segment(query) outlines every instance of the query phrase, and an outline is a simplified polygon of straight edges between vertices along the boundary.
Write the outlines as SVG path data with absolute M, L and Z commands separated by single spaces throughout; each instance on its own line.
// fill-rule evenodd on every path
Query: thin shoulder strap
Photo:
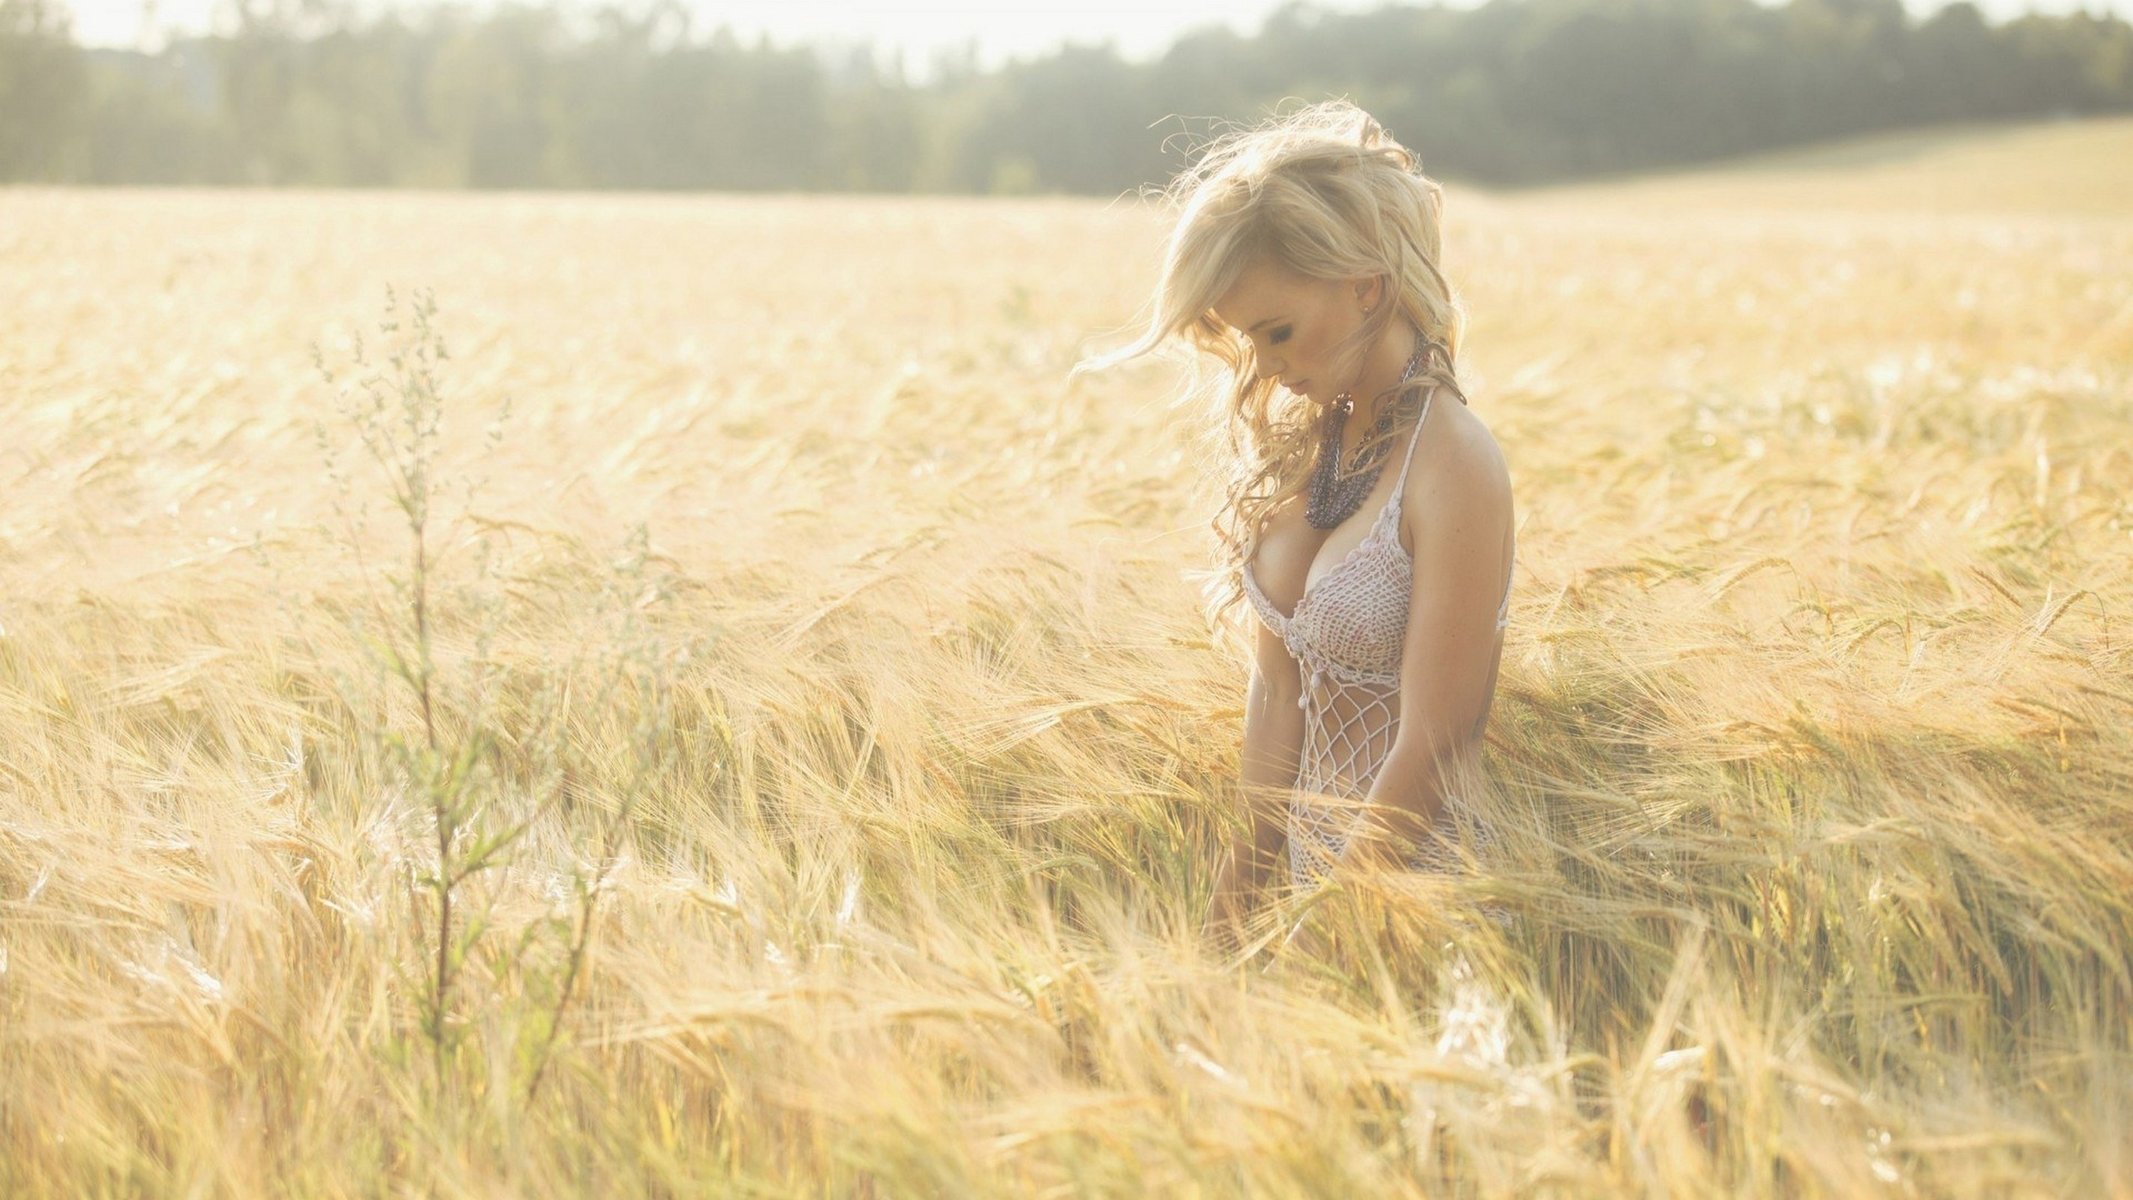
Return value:
M 1511 563 L 1507 565 L 1503 595 L 1500 603 L 1496 621 L 1498 628 L 1502 628 L 1507 624 L 1509 603 L 1515 574 L 1515 556 Z
M 1388 503 L 1388 508 L 1397 510 L 1412 462 L 1415 447 L 1418 443 L 1420 433 L 1429 413 L 1436 390 L 1434 384 L 1426 395 L 1421 411 L 1417 418 L 1400 474 Z
M 1516 571 L 1516 531 L 1515 524 L 1509 534 L 1509 540 L 1511 544 L 1511 558 L 1506 565 L 1503 593 L 1496 620 L 1496 626 L 1500 630 L 1507 626 L 1509 603 Z

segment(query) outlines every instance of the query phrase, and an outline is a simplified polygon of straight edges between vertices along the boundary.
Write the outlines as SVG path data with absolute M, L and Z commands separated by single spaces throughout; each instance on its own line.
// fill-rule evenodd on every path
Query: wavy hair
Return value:
M 1260 376 L 1253 341 L 1216 318 L 1211 309 L 1248 267 L 1263 261 L 1317 281 L 1379 275 L 1389 281 L 1388 296 L 1333 353 L 1343 374 L 1359 365 L 1368 347 L 1404 318 L 1432 347 L 1415 377 L 1367 398 L 1371 405 L 1390 396 L 1396 420 L 1379 438 L 1405 437 L 1432 384 L 1465 399 L 1453 368 L 1466 320 L 1461 302 L 1441 270 L 1442 186 L 1422 173 L 1419 156 L 1393 138 L 1373 117 L 1344 99 L 1314 104 L 1214 138 L 1160 195 L 1179 215 L 1168 237 L 1148 323 L 1133 343 L 1075 364 L 1069 379 L 1148 354 L 1176 338 L 1223 363 L 1227 372 L 1208 380 L 1196 367 L 1183 399 L 1210 409 L 1211 423 L 1226 429 L 1229 454 L 1225 501 L 1210 523 L 1225 553 L 1205 593 L 1210 621 L 1219 632 L 1244 596 L 1241 577 L 1269 513 L 1306 490 L 1320 438 L 1316 406 Z

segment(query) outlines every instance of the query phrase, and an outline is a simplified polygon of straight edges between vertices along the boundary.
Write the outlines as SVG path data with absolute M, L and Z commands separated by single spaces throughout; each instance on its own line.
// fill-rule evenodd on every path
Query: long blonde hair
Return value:
M 1212 307 L 1250 266 L 1264 261 L 1313 280 L 1384 276 L 1392 303 L 1379 303 L 1354 335 L 1332 351 L 1344 375 L 1390 326 L 1410 321 L 1435 348 L 1412 379 L 1356 403 L 1359 414 L 1384 395 L 1394 395 L 1396 422 L 1381 437 L 1403 436 L 1432 385 L 1464 399 L 1453 368 L 1466 320 L 1462 304 L 1440 269 L 1443 189 L 1421 172 L 1419 156 L 1392 138 L 1374 118 L 1346 100 L 1324 101 L 1214 139 L 1161 195 L 1180 214 L 1169 236 L 1147 326 L 1137 339 L 1120 349 L 1076 363 L 1069 378 L 1145 355 L 1176 337 L 1227 365 L 1226 374 L 1208 381 L 1196 368 L 1183 399 L 1210 408 L 1211 422 L 1226 429 L 1230 458 L 1225 502 L 1211 522 L 1225 554 L 1208 594 L 1210 620 L 1219 632 L 1244 595 L 1240 576 L 1270 510 L 1304 492 L 1320 441 L 1316 409 L 1259 375 L 1254 343 L 1213 316 Z

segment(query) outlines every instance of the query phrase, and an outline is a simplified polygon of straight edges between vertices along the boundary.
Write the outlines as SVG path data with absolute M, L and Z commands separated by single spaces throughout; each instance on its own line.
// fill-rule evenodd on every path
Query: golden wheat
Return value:
M 1242 667 L 1201 623 L 1192 571 L 1211 560 L 1209 440 L 1164 404 L 1178 377 L 1159 363 L 1068 388 L 1062 376 L 1091 335 L 1123 326 L 1152 276 L 1161 218 L 1139 207 L 1075 201 L 11 190 L 0 200 L 0 1189 L 11 1195 L 2122 1194 L 2131 1186 L 2133 941 L 2133 122 L 1884 140 L 1725 171 L 1510 196 L 1453 190 L 1447 265 L 1472 310 L 1468 391 L 1508 452 L 1520 511 L 1520 572 L 1488 762 L 1502 844 L 1466 876 L 1277 901 L 1289 939 L 1240 970 L 1194 939 L 1234 772 Z M 421 790 L 376 740 L 423 724 L 379 650 L 407 632 L 407 532 L 314 361 L 380 360 L 386 285 L 432 290 L 447 347 L 429 567 L 440 738 L 493 731 L 483 811 L 536 816 L 501 864 L 460 884 L 477 929 L 434 1047 L 419 1015 L 437 915 L 417 880 L 435 856 Z M 576 994 L 557 1004 L 574 928 L 589 929 Z M 621 814 L 624 853 L 601 863 L 601 829 Z M 1518 913 L 1508 931 L 1471 918 L 1484 901 Z

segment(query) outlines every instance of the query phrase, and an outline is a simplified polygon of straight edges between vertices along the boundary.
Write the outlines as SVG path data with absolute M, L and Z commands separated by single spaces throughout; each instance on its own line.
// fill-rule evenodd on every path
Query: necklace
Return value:
M 1390 439 L 1365 437 L 1365 446 L 1358 449 L 1355 463 L 1343 469 L 1339 463 L 1344 424 L 1354 405 L 1349 392 L 1339 393 L 1326 412 L 1317 464 L 1312 475 L 1306 511 L 1307 520 L 1315 529 L 1333 529 L 1352 515 L 1372 489 L 1390 452 Z M 1429 350 L 1429 343 L 1418 335 L 1416 348 L 1404 368 L 1398 383 L 1404 383 L 1415 374 Z M 1376 419 L 1373 436 L 1389 431 L 1394 416 L 1389 408 Z

